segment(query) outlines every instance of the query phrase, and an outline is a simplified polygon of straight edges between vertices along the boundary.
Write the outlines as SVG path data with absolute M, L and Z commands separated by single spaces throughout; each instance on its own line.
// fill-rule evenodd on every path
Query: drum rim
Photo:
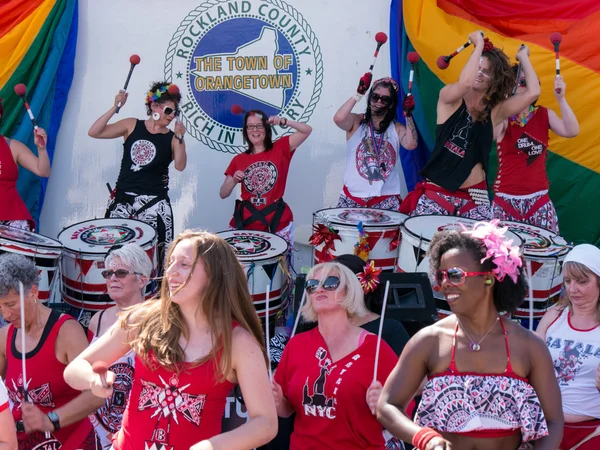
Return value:
M 346 208 L 324 208 L 313 212 L 313 225 L 314 223 L 314 219 L 317 214 L 324 211 L 339 210 L 362 210 L 382 212 L 387 213 L 396 214 L 400 215 L 402 219 L 399 223 L 379 224 L 363 224 L 364 228 L 380 228 L 384 227 L 393 228 L 397 226 L 400 227 L 404 222 L 410 218 L 409 216 L 398 211 L 384 210 L 383 209 L 371 208 L 348 207 Z M 329 222 L 336 225 L 347 226 L 352 226 L 356 227 L 356 224 L 337 222 L 334 219 Z
M 527 252 L 526 247 L 526 241 L 520 236 L 519 236 L 523 241 L 523 251 L 522 249 L 523 256 L 527 256 L 530 260 L 544 259 L 548 259 L 552 260 L 564 258 L 570 251 L 572 247 L 568 244 L 559 244 L 555 242 L 554 237 L 557 236 L 563 239 L 567 242 L 563 237 L 551 231 L 535 225 L 528 224 L 524 224 L 519 222 L 511 221 L 502 221 L 499 223 L 510 228 L 510 224 L 519 224 L 548 232 L 552 235 L 549 238 L 553 244 L 558 247 L 563 247 L 552 255 L 543 255 L 536 253 L 531 253 Z M 514 234 L 517 233 L 510 231 Z
M 236 232 L 243 233 L 253 233 L 251 232 L 268 234 L 282 240 L 285 244 L 285 250 L 280 253 L 273 255 L 250 259 L 251 256 L 243 257 L 248 259 L 241 259 L 236 252 L 236 257 L 240 263 L 250 263 L 258 261 L 265 261 L 271 259 L 277 259 L 289 253 L 289 243 L 285 239 L 278 235 L 274 233 L 267 232 L 256 230 L 226 230 L 214 233 L 225 240 L 222 234 L 227 233 L 232 233 Z
M 57 239 L 60 240 L 60 236 L 68 230 L 76 226 L 89 222 L 104 220 L 125 220 L 140 223 L 150 228 L 154 232 L 154 236 L 148 240 L 143 242 L 139 242 L 129 241 L 124 244 L 135 243 L 144 249 L 144 246 L 150 244 L 154 241 L 158 245 L 158 235 L 155 229 L 150 225 L 142 221 L 137 219 L 115 218 L 97 218 L 79 222 L 71 225 L 65 228 L 58 234 Z M 106 248 L 104 252 L 96 252 L 89 250 L 79 250 L 71 248 L 61 242 L 64 251 L 69 251 L 74 253 L 92 255 L 104 255 L 106 256 L 110 248 Z
M 31 247 L 43 248 L 51 250 L 62 250 L 64 247 L 60 241 L 41 234 L 32 232 L 27 230 L 23 230 L 21 229 L 0 224 L 0 228 L 9 228 L 17 230 L 21 232 L 28 233 L 38 236 L 41 236 L 46 239 L 57 245 L 50 245 L 49 243 L 41 244 L 32 244 L 25 242 L 16 240 L 12 238 L 0 235 L 0 240 L 4 239 L 8 241 L 27 245 Z

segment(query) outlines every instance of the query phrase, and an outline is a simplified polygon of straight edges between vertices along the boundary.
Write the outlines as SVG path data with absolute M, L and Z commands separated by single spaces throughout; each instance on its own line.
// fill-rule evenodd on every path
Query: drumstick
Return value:
M 268 366 L 269 378 L 272 382 L 273 377 L 270 356 L 270 348 L 269 315 L 270 285 L 267 285 L 266 290 L 266 307 L 265 326 L 266 346 L 267 360 Z
M 26 98 L 26 93 L 27 89 L 25 85 L 21 83 L 14 86 L 14 91 L 22 100 L 35 130 L 36 134 L 39 128 L 37 124 L 28 102 Z M 43 146 L 45 143 L 44 141 L 40 136 L 39 138 Z
M 417 52 L 409 52 L 407 56 L 407 58 L 411 66 L 409 74 L 408 91 L 407 96 L 413 95 L 412 94 L 412 89 L 414 74 L 414 65 L 418 62 L 420 58 Z
M 526 267 L 528 280 L 529 302 L 529 330 L 533 332 L 533 316 L 534 302 L 532 284 L 532 276 L 531 261 L 527 259 L 526 263 Z
M 383 304 L 380 319 L 378 338 L 376 349 L 373 381 L 377 381 L 377 375 L 378 363 L 380 347 L 382 333 L 387 303 L 390 284 L 389 279 L 386 283 Z
M 109 386 L 106 378 L 106 374 L 108 370 L 108 365 L 102 361 L 96 361 L 92 366 L 92 370 L 97 374 L 100 376 L 101 381 L 104 388 L 109 388 Z
M 374 55 L 374 60 L 370 67 L 368 71 L 372 73 L 374 66 L 378 57 L 379 51 L 382 46 L 382 45 L 386 43 L 388 38 L 386 34 L 383 32 L 378 32 L 375 37 L 376 43 L 377 41 L 377 46 Z
M 19 281 L 20 308 L 21 320 L 21 355 L 22 365 L 23 387 L 23 401 L 28 402 L 27 384 L 26 363 L 25 333 L 25 323 L 24 300 L 24 287 L 21 281 Z
M 522 66 L 521 62 L 519 62 L 517 67 L 516 80 L 515 86 L 514 86 L 512 91 L 512 95 L 515 95 L 516 91 L 520 84 L 520 80 L 522 71 Z
M 140 63 L 141 59 L 138 54 L 134 54 L 130 56 L 130 62 L 131 66 L 124 85 L 123 91 L 126 91 L 133 71 L 136 65 Z M 116 113 L 118 114 L 120 110 L 121 106 L 121 102 L 118 102 Z
M 306 290 L 304 290 L 303 293 L 300 304 L 299 303 L 297 314 L 292 332 L 290 338 L 290 339 L 295 335 L 301 314 L 300 315 L 300 311 L 303 305 L 306 298 Z
M 472 44 L 470 40 L 467 42 L 447 56 L 443 56 L 443 55 L 438 58 L 436 62 L 437 67 L 443 70 L 445 70 L 449 65 L 451 60 L 461 52 L 465 49 Z M 483 33 L 480 34 L 483 36 Z
M 560 44 L 562 41 L 562 35 L 558 32 L 553 32 L 550 37 L 550 39 L 554 47 L 555 54 L 556 58 L 556 77 L 560 77 L 560 67 L 559 48 Z M 555 91 L 560 94 L 561 90 L 562 89 L 558 88 Z

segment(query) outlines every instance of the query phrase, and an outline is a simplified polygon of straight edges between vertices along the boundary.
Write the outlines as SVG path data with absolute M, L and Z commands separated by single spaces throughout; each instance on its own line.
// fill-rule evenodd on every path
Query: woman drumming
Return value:
M 290 450 L 308 449 L 381 450 L 385 445 L 382 427 L 374 416 L 376 406 L 381 390 L 381 382 L 385 382 L 397 359 L 392 349 L 381 339 L 377 377 L 377 381 L 372 380 L 378 337 L 353 324 L 350 317 L 366 313 L 361 287 L 355 275 L 342 264 L 332 262 L 315 265 L 307 275 L 306 287 L 307 297 L 301 312 L 308 321 L 318 321 L 317 327 L 310 331 L 295 335 L 286 346 L 274 377 L 273 390 L 279 416 L 288 417 L 295 412 L 294 430 L 291 435 Z
M 121 166 L 115 189 L 112 191 L 105 217 L 133 218 L 148 223 L 158 232 L 159 273 L 162 273 L 166 248 L 173 238 L 173 213 L 168 195 L 169 181 L 169 167 L 172 161 L 176 170 L 183 171 L 187 164 L 186 146 L 183 138 L 185 131 L 183 124 L 176 120 L 174 133 L 167 127 L 179 114 L 179 104 L 181 95 L 177 86 L 166 82 L 153 83 L 146 97 L 147 119 L 126 118 L 111 124 L 107 124 L 116 112 L 118 105 L 125 106 L 128 94 L 121 90 L 115 98 L 114 105 L 93 124 L 88 132 L 89 136 L 100 139 L 110 139 L 122 137 L 124 141 Z
M 531 66 L 528 47 L 522 45 L 516 56 L 525 70 L 527 86 L 524 92 L 508 97 L 514 86 L 514 79 L 507 56 L 482 35 L 479 30 L 468 36 L 474 50 L 462 71 L 457 83 L 445 86 L 440 92 L 437 107 L 437 118 L 436 141 L 430 159 L 420 173 L 426 180 L 418 184 L 402 212 L 414 215 L 439 214 L 461 216 L 477 220 L 490 220 L 492 216 L 486 181 L 494 127 L 512 115 L 517 114 L 537 99 L 540 93 L 539 83 Z
M 344 103 L 334 116 L 334 121 L 338 127 L 346 132 L 346 167 L 344 172 L 343 187 L 337 207 L 377 208 L 398 211 L 402 200 L 401 191 L 405 183 L 400 160 L 400 145 L 408 150 L 416 149 L 418 136 L 412 117 L 414 106 L 413 96 L 406 97 L 403 106 L 407 126 L 395 121 L 398 102 L 399 87 L 394 79 L 387 77 L 375 81 L 369 92 L 365 114 L 352 113 L 353 108 L 367 92 L 372 76 L 368 73 L 362 77 L 356 94 Z
M 0 256 L 0 312 L 9 325 L 0 329 L 0 374 L 4 379 L 12 405 L 12 413 L 15 420 L 20 450 L 31 450 L 45 448 L 55 448 L 95 450 L 95 433 L 87 416 L 95 411 L 104 402 L 87 390 L 82 393 L 70 388 L 63 380 L 63 370 L 88 345 L 83 328 L 71 317 L 50 309 L 38 301 L 38 270 L 30 259 L 21 255 L 7 253 Z M 19 287 L 21 282 L 24 289 L 24 316 L 21 316 Z M 23 381 L 22 360 L 23 350 L 26 357 L 26 370 L 27 380 Z M 25 350 L 22 346 L 22 334 L 25 330 Z M 27 399 L 23 399 L 25 386 Z
M 152 263 L 144 250 L 138 245 L 130 243 L 111 251 L 105 259 L 106 270 L 102 271 L 102 275 L 106 280 L 107 293 L 116 305 L 93 315 L 87 333 L 92 336 L 93 343 L 110 328 L 126 310 L 144 301 L 145 288 L 152 271 Z M 122 357 L 110 363 L 109 368 L 116 376 L 111 397 L 106 400 L 104 405 L 93 414 L 90 418 L 103 448 L 110 448 L 112 444 L 112 438 L 119 430 L 132 386 L 134 371 L 134 361 L 135 355 L 130 351 Z
M 135 357 L 135 371 L 132 388 L 120 431 L 113 440 L 114 450 L 164 448 L 202 450 L 248 450 L 267 443 L 275 436 L 277 429 L 277 416 L 268 378 L 262 330 L 248 291 L 246 278 L 232 248 L 222 238 L 204 231 L 185 231 L 174 240 L 168 252 L 168 264 L 162 284 L 160 298 L 139 304 L 125 314 L 65 370 L 65 380 L 76 389 L 90 389 L 101 398 L 112 397 L 116 375 L 109 369 L 104 380 L 91 369 L 93 363 L 114 361 L 133 350 Z M 221 424 L 227 396 L 234 385 L 239 383 L 249 415 L 249 421 L 234 430 L 221 434 Z
M 233 218 L 230 222 L 230 227 L 237 229 L 257 230 L 278 234 L 293 246 L 293 215 L 291 209 L 283 199 L 291 160 L 296 150 L 311 134 L 312 128 L 308 125 L 276 116 L 268 118 L 264 112 L 253 109 L 245 114 L 243 122 L 243 137 L 248 146 L 247 151 L 234 157 L 225 172 L 225 180 L 220 189 L 220 198 L 228 198 L 237 183 L 241 183 L 241 200 L 236 200 Z M 296 131 L 291 135 L 282 137 L 273 142 L 271 126 L 290 127 Z
M 544 339 L 552 357 L 555 374 L 561 390 L 564 419 L 564 434 L 560 449 L 597 450 L 600 446 L 600 249 L 589 244 L 575 246 L 566 257 L 562 267 L 564 278 L 564 293 L 559 304 L 548 311 L 541 320 L 536 332 Z
M 41 177 L 50 177 L 50 162 L 46 148 L 47 140 L 46 132 L 38 127 L 38 131 L 34 130 L 34 142 L 38 150 L 37 156 L 24 144 L 14 139 L 10 139 L 0 135 L 0 200 L 0 224 L 31 231 L 35 230 L 35 223 L 17 190 L 18 165 Z M 4 113 L 0 99 L 0 123 Z
M 473 231 L 443 231 L 435 234 L 430 245 L 431 270 L 454 314 L 418 332 L 407 344 L 396 367 L 384 387 L 378 406 L 378 418 L 389 432 L 423 450 L 517 450 L 524 443 L 534 442 L 534 449 L 557 450 L 562 436 L 563 421 L 558 386 L 552 370 L 552 362 L 543 340 L 513 321 L 502 318 L 499 312 L 510 312 L 524 301 L 526 286 L 519 249 L 503 238 L 507 228 L 496 228 L 495 222 L 475 224 Z M 404 410 L 426 375 L 428 380 L 424 388 L 414 424 Z

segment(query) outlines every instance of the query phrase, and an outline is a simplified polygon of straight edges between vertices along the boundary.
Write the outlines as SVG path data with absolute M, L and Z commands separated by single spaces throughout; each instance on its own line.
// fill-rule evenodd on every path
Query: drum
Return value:
M 533 309 L 534 323 L 538 321 L 552 304 L 555 296 L 561 292 L 563 282 L 562 269 L 562 264 L 571 247 L 570 247 L 565 239 L 550 231 L 530 224 L 509 221 L 505 221 L 500 225 L 508 227 L 510 231 L 520 236 L 524 240 L 523 255 L 525 263 L 529 262 L 531 266 L 531 285 L 533 293 Z M 528 325 L 529 315 L 529 292 L 527 299 L 517 310 L 514 315 L 523 325 Z
M 17 253 L 32 258 L 38 270 L 39 276 L 39 292 L 38 297 L 40 301 L 47 302 L 51 295 L 55 282 L 55 276 L 63 251 L 63 246 L 59 241 L 31 232 L 24 230 L 3 225 L 0 225 L 0 253 Z
M 320 210 L 313 214 L 313 225 L 323 224 L 336 230 L 341 240 L 333 241 L 335 249 L 327 249 L 324 243 L 314 248 L 314 264 L 324 262 L 343 254 L 354 254 L 355 245 L 359 242 L 359 234 L 358 225 L 361 221 L 367 236 L 370 249 L 368 260 L 373 260 L 376 267 L 386 270 L 393 270 L 396 263 L 398 242 L 400 238 L 400 226 L 408 216 L 398 212 L 377 209 L 359 208 L 335 208 Z
M 478 221 L 466 218 L 442 215 L 425 215 L 408 218 L 403 224 L 401 231 L 402 235 L 396 272 L 425 272 L 429 274 L 438 311 L 438 315 L 440 319 L 452 314 L 448 305 L 430 273 L 430 262 L 427 252 L 434 234 L 439 231 L 448 230 L 462 230 L 463 226 L 469 229 Z M 513 241 L 513 245 L 523 245 L 522 238 L 508 230 L 505 236 Z
M 266 315 L 266 295 L 269 291 L 269 318 L 277 315 L 282 309 L 288 291 L 289 274 L 287 267 L 288 243 L 282 238 L 272 233 L 250 230 L 232 230 L 216 233 L 221 237 L 232 247 L 247 276 L 249 291 L 258 314 L 263 319 Z
M 112 246 L 133 243 L 137 244 L 146 252 L 153 264 L 152 278 L 156 275 L 157 261 L 157 233 L 150 225 L 137 220 L 117 218 L 110 219 L 96 219 L 78 223 L 66 228 L 58 235 L 58 239 L 64 246 L 61 268 L 62 272 L 62 288 L 63 300 L 70 305 L 86 310 L 95 311 L 106 309 L 115 304 L 106 294 L 106 282 L 101 273 L 105 268 L 104 260 Z M 153 297 L 155 283 L 149 279 L 146 289 L 146 298 Z

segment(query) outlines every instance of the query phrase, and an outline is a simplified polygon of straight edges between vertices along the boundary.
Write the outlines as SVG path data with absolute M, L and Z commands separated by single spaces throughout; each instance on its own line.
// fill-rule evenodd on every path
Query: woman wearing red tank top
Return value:
M 558 386 L 553 373 L 551 358 L 543 341 L 533 333 L 513 322 L 502 318 L 499 312 L 511 312 L 525 299 L 526 285 L 519 249 L 503 238 L 506 228 L 496 228 L 495 223 L 480 222 L 470 231 L 446 230 L 435 234 L 428 251 L 432 272 L 454 314 L 420 331 L 408 342 L 398 363 L 385 385 L 378 406 L 378 419 L 391 433 L 423 450 L 467 449 L 472 450 L 515 450 L 532 441 L 536 450 L 557 450 L 561 440 L 563 424 Z M 426 375 L 428 377 L 414 424 L 404 410 Z
M 19 449 L 24 450 L 44 448 L 49 449 L 95 449 L 95 433 L 87 417 L 104 402 L 88 391 L 81 393 L 69 387 L 63 379 L 62 374 L 65 368 L 87 345 L 85 334 L 80 324 L 71 317 L 50 309 L 38 301 L 38 272 L 33 262 L 24 256 L 15 254 L 2 254 L 0 258 L 0 312 L 9 325 L 0 330 L 0 374 L 5 378 L 9 396 L 12 403 L 12 412 L 17 426 Z M 19 282 L 24 285 L 24 317 L 20 313 Z M 24 351 L 26 356 L 26 380 L 23 379 L 21 356 Z M 22 322 L 25 327 L 25 350 L 21 345 Z M 28 401 L 24 402 L 24 385 Z
M 172 449 L 176 450 L 251 449 L 269 442 L 277 432 L 277 417 L 267 371 L 264 341 L 259 320 L 249 295 L 245 274 L 232 249 L 222 238 L 204 231 L 186 231 L 178 236 L 169 249 L 166 274 L 163 280 L 160 298 L 135 306 L 74 361 L 65 371 L 65 378 L 70 385 L 81 390 L 89 388 L 98 396 L 105 398 L 112 396 L 115 373 L 106 372 L 106 382 L 92 370 L 92 363 L 116 360 L 132 349 L 135 354 L 135 373 L 131 392 L 121 429 L 113 441 L 114 450 Z M 221 434 L 221 425 L 227 394 L 239 382 L 248 411 L 249 421 L 237 429 Z
M 573 248 L 564 260 L 563 269 L 565 290 L 559 304 L 548 311 L 542 319 L 536 331 L 546 342 L 553 360 L 555 373 L 561 389 L 563 414 L 565 422 L 563 438 L 560 449 L 597 450 L 600 445 L 600 249 L 590 244 L 582 244 Z
M 0 224 L 32 231 L 35 227 L 35 223 L 19 194 L 16 187 L 19 165 L 39 176 L 47 178 L 50 174 L 50 161 L 46 150 L 47 136 L 43 129 L 34 130 L 34 142 L 38 150 L 37 156 L 24 144 L 14 139 L 9 139 L 0 135 L 0 200 Z M 4 114 L 0 98 L 0 123 Z

